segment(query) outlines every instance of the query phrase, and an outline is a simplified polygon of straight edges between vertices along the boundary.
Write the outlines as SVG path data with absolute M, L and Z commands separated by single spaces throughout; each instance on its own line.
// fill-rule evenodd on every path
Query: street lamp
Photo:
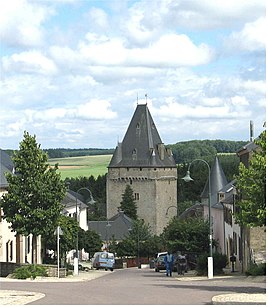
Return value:
M 83 187 L 77 190 L 75 197 L 76 197 L 76 218 L 79 226 L 80 213 L 78 218 L 78 202 L 77 193 L 78 195 L 80 191 L 84 190 L 88 192 L 89 192 L 90 198 L 89 204 L 93 204 L 95 203 L 95 199 L 94 201 L 91 191 L 87 188 Z M 79 227 L 77 229 L 76 240 L 76 251 L 74 259 L 74 275 L 78 275 L 79 273 L 79 263 L 78 246 L 78 237 Z
M 189 165 L 185 178 L 184 176 L 182 179 L 187 182 L 193 181 L 193 180 L 190 175 L 190 168 L 192 163 L 196 161 L 200 161 L 206 164 L 206 165 L 208 169 L 208 199 L 209 219 L 209 248 L 208 267 L 208 278 L 211 279 L 213 278 L 213 263 L 212 244 L 212 228 L 211 209 L 211 188 L 210 175 L 211 171 L 208 162 L 202 159 L 194 159 Z
M 108 253 L 109 249 L 109 227 L 111 227 L 112 226 L 107 218 L 106 231 L 106 248 Z
M 57 228 L 54 233 L 56 236 L 57 234 L 57 266 L 58 278 L 60 278 L 60 272 L 59 274 L 60 270 L 60 235 L 63 235 L 63 233 L 60 227 L 61 226 L 57 226 Z
M 170 208 L 176 208 L 177 210 L 177 218 L 178 216 L 178 207 L 173 205 L 171 206 L 169 206 L 166 211 L 166 215 L 165 213 L 166 217 L 168 217 L 168 212 Z

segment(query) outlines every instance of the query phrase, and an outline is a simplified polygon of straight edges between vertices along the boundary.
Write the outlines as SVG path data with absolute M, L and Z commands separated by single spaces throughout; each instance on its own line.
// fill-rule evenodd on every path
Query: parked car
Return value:
M 165 270 L 166 268 L 164 258 L 166 254 L 162 255 L 161 255 L 156 258 L 155 263 L 155 272 L 159 272 L 161 270 Z
M 94 254 L 93 261 L 92 259 L 93 268 L 100 269 L 110 270 L 113 271 L 115 264 L 115 260 L 114 255 L 113 253 L 105 252 L 97 252 Z

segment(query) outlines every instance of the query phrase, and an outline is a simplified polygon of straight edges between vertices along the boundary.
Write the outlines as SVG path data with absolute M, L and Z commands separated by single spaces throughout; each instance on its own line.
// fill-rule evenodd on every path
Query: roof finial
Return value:
M 138 104 L 138 92 L 137 94 L 137 106 Z
M 145 94 L 146 102 L 147 105 L 147 96 L 149 95 Z

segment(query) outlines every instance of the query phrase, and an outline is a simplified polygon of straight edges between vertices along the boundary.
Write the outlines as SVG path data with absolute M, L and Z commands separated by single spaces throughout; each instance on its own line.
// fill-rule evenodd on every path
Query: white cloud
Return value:
M 53 61 L 45 56 L 39 51 L 28 51 L 17 54 L 14 54 L 10 56 L 3 57 L 3 67 L 6 72 L 10 71 L 24 73 L 34 73 L 48 75 L 57 73 L 57 68 Z
M 117 38 L 111 38 L 111 39 L 102 36 L 98 38 L 94 35 L 88 34 L 87 38 L 91 42 L 88 44 L 81 42 L 79 46 L 81 56 L 87 61 L 88 65 L 99 65 L 103 66 L 107 65 L 116 66 L 133 66 L 156 67 L 194 66 L 208 63 L 212 59 L 213 53 L 211 49 L 206 44 L 201 44 L 197 46 L 185 35 L 168 34 L 161 37 L 154 43 L 142 48 L 125 48 L 123 39 Z
M 213 106 L 201 105 L 202 101 L 197 101 L 196 103 L 188 104 L 177 102 L 173 97 L 169 97 L 158 109 L 152 107 L 153 113 L 156 114 L 164 119 L 171 118 L 182 118 L 187 119 L 191 118 L 200 119 L 214 119 L 218 118 L 221 119 L 228 118 L 245 117 L 249 116 L 249 112 L 240 107 L 246 104 L 247 105 L 246 101 L 244 97 L 231 97 L 231 99 L 221 99 L 221 103 Z M 214 99 L 219 100 L 219 97 Z
M 109 29 L 109 22 L 107 13 L 104 10 L 94 7 L 88 12 L 87 16 L 89 20 L 88 21 L 90 28 L 95 30 L 96 31 L 105 31 Z
M 10 46 L 39 46 L 43 44 L 44 40 L 44 30 L 42 27 L 42 25 L 48 16 L 51 16 L 54 12 L 51 8 L 41 5 L 41 2 L 30 2 L 26 0 L 13 0 L 11 1 L 5 1 L 1 4 L 0 17 L 0 38 L 3 45 Z
M 231 51 L 235 50 L 237 53 L 237 50 L 243 50 L 252 52 L 253 51 L 265 50 L 266 46 L 267 36 L 267 25 L 266 18 L 262 17 L 251 23 L 246 23 L 242 30 L 239 32 L 233 32 L 227 40 L 226 38 L 226 45 Z
M 27 121 L 36 122 L 41 121 L 45 121 L 45 122 L 49 121 L 64 120 L 69 121 L 70 119 L 77 120 L 104 120 L 116 118 L 117 114 L 111 110 L 111 103 L 105 100 L 96 99 L 92 99 L 92 100 L 86 103 L 78 105 L 74 107 L 68 107 L 62 108 L 58 107 L 54 108 L 50 108 L 43 110 L 25 110 L 25 116 L 27 117 Z

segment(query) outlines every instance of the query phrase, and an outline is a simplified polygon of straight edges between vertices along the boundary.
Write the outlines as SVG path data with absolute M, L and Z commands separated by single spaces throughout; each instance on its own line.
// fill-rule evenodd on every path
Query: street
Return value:
M 110 305 L 114 304 L 119 305 L 128 304 L 147 305 L 196 305 L 211 304 L 212 297 L 219 294 L 232 293 L 265 293 L 265 282 L 252 282 L 243 276 L 227 278 L 223 276 L 210 280 L 203 277 L 192 277 L 180 278 L 176 273 L 171 277 L 166 277 L 164 270 L 158 273 L 151 269 L 142 269 L 133 268 L 129 269 L 117 270 L 113 272 L 108 272 L 103 276 L 93 280 L 78 282 L 26 282 L 1 282 L 1 290 L 8 290 L 30 291 L 44 293 L 45 297 L 28 305 L 59 305 L 63 304 L 70 305 Z

